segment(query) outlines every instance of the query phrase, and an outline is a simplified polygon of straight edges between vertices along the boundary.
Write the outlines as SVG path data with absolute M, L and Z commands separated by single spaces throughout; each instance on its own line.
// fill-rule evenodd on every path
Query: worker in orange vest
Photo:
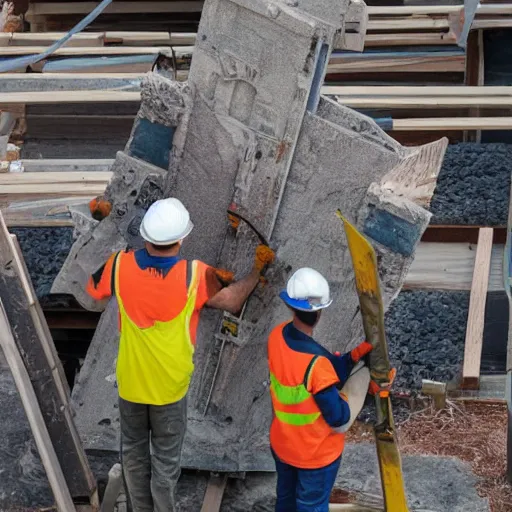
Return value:
M 121 436 L 121 459 L 128 499 L 133 512 L 171 512 L 175 510 L 175 487 L 180 474 L 181 450 L 187 423 L 187 393 L 194 368 L 193 357 L 200 310 L 205 306 L 237 313 L 258 283 L 261 272 L 265 266 L 273 262 L 274 252 L 266 246 L 257 246 L 253 270 L 244 278 L 232 283 L 232 273 L 215 269 L 200 261 L 188 261 L 178 256 L 183 239 L 194 229 L 189 214 L 184 205 L 175 197 L 156 201 L 147 211 L 140 226 L 140 233 L 145 242 L 145 248 L 116 253 L 90 278 L 87 288 L 89 295 L 98 300 L 115 295 L 119 306 L 120 324 L 120 339 L 116 373 L 118 386 Z
M 366 341 L 344 355 L 332 354 L 312 338 L 314 328 L 320 319 L 321 311 L 332 303 L 328 282 L 319 272 L 310 268 L 301 268 L 292 275 L 280 296 L 293 313 L 293 320 L 279 325 L 271 332 L 268 342 L 268 358 L 270 373 L 270 388 L 273 410 L 273 419 L 270 431 L 270 442 L 277 469 L 277 491 L 276 512 L 327 512 L 329 499 L 340 464 L 344 445 L 344 435 L 362 409 L 370 383 L 370 373 L 363 361 L 373 347 Z

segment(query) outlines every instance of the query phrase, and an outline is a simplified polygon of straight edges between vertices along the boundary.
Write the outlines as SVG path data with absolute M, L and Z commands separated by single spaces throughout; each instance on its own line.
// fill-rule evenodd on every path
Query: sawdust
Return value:
M 448 408 L 434 413 L 430 408 L 411 414 L 408 419 L 398 425 L 400 448 L 402 454 L 448 456 L 455 457 L 470 464 L 473 471 L 480 479 L 477 489 L 480 496 L 489 498 L 492 512 L 506 512 L 512 510 L 512 487 L 506 482 L 506 450 L 507 410 L 505 404 L 497 404 L 448 402 Z

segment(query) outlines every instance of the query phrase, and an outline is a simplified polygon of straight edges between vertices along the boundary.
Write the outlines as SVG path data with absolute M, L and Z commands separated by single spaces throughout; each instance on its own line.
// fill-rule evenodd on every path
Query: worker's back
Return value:
M 324 357 L 291 349 L 287 341 L 287 337 L 300 337 L 301 333 L 291 323 L 280 325 L 273 330 L 268 340 L 268 354 L 271 384 L 271 393 L 274 416 L 270 433 L 270 441 L 273 450 L 281 460 L 296 467 L 311 469 L 323 467 L 331 463 L 341 455 L 344 444 L 344 435 L 336 432 L 326 423 L 312 395 L 339 381 L 329 360 Z
M 131 402 L 160 405 L 176 402 L 185 396 L 194 369 L 193 358 L 195 339 L 200 310 L 208 299 L 205 276 L 208 266 L 200 261 L 187 262 L 176 257 L 151 257 L 145 249 L 137 251 L 120 252 L 108 261 L 102 273 L 101 281 L 96 286 L 96 294 L 115 295 L 119 305 L 120 327 L 120 343 L 117 364 L 117 379 L 120 397 Z

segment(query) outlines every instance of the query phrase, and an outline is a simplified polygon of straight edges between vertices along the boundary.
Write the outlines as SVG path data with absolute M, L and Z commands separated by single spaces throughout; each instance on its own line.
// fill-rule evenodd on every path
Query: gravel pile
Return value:
M 512 145 L 504 144 L 485 144 L 463 143 L 449 146 L 446 153 L 442 168 L 437 181 L 437 186 L 431 204 L 432 224 L 463 225 L 477 225 L 494 226 L 507 224 L 510 187 L 510 179 L 512 171 Z
M 42 298 L 49 295 L 52 284 L 63 265 L 73 243 L 73 228 L 61 227 L 63 228 L 10 228 L 10 232 L 17 236 L 30 276 L 38 298 Z
M 386 331 L 391 360 L 398 370 L 394 389 L 412 390 L 421 388 L 421 379 L 428 379 L 448 382 L 455 378 L 460 371 L 464 355 L 464 345 L 469 303 L 469 292 L 447 291 L 404 291 L 395 299 L 386 315 Z

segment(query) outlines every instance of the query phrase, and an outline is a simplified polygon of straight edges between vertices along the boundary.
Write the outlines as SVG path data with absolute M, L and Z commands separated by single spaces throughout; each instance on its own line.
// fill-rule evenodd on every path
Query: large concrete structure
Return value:
M 267 432 L 271 414 L 266 359 L 266 338 L 273 325 L 287 318 L 288 311 L 276 296 L 291 271 L 303 265 L 313 266 L 329 278 L 335 300 L 318 329 L 318 339 L 330 348 L 341 350 L 359 342 L 362 336 L 350 258 L 335 209 L 339 208 L 372 239 L 379 255 L 382 282 L 388 303 L 399 291 L 418 242 L 431 217 L 424 207 L 432 194 L 447 143 L 446 139 L 423 147 L 405 148 L 381 131 L 372 120 L 319 95 L 333 41 L 350 49 L 361 49 L 367 17 L 363 2 L 350 0 L 206 0 L 188 83 L 183 85 L 152 73 L 143 82 L 141 108 L 125 152 L 118 154 L 113 170 L 115 175 L 107 191 L 114 205 L 110 216 L 98 224 L 81 211 L 75 211 L 78 238 L 52 290 L 56 293 L 71 293 L 85 306 L 94 310 L 106 306 L 92 303 L 84 293 L 85 280 L 116 250 L 142 244 L 137 230 L 145 210 L 156 197 L 177 195 L 189 209 L 196 227 L 184 246 L 184 255 L 242 273 L 249 267 L 257 238 L 243 224 L 235 233 L 227 222 L 226 209 L 233 204 L 246 214 L 277 250 L 278 261 L 267 274 L 269 285 L 258 288 L 247 303 L 236 337 L 221 331 L 222 314 L 208 310 L 202 315 L 195 356 L 196 370 L 189 395 L 189 429 L 184 449 L 184 466 L 225 471 L 273 470 Z M 105 311 L 74 390 L 78 425 L 87 448 L 117 451 L 119 444 L 117 397 L 114 374 L 117 334 L 116 303 L 111 301 Z

